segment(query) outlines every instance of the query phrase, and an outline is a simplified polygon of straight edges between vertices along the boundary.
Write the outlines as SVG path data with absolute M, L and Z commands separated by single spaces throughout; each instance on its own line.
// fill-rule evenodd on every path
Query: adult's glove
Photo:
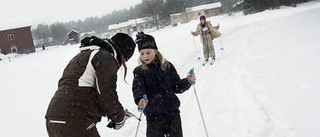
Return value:
M 124 119 L 122 121 L 118 122 L 113 121 L 113 120 L 108 123 L 107 127 L 112 128 L 116 130 L 118 130 L 123 127 L 123 126 L 125 123 L 125 121 L 131 117 L 132 117 L 136 116 L 130 112 L 126 109 L 125 108 L 125 112 L 124 110 L 125 114 Z
M 118 130 L 123 127 L 124 123 L 125 125 L 125 120 L 123 120 L 120 122 L 114 122 L 112 119 L 112 121 L 108 123 L 107 127 L 112 128 L 116 130 Z

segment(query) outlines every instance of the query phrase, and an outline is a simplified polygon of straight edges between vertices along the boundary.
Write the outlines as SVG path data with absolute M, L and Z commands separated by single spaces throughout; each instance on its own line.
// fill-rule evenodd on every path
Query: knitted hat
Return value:
M 143 32 L 138 32 L 138 34 L 136 36 L 136 41 L 135 41 L 138 45 L 138 49 L 139 51 L 143 49 L 158 49 L 155 41 L 153 36 L 146 34 Z
M 111 40 L 115 43 L 117 48 L 122 55 L 126 58 L 126 61 L 128 61 L 132 56 L 134 52 L 136 46 L 134 40 L 128 35 L 124 33 L 118 33 L 112 37 Z
M 133 40 L 129 35 L 122 33 L 118 33 L 115 35 L 110 39 L 102 39 L 95 36 L 87 37 L 81 40 L 81 44 L 80 48 L 83 48 L 89 46 L 99 46 L 101 50 L 105 50 L 114 55 L 118 55 L 116 57 L 118 62 L 120 63 L 121 61 L 121 55 L 123 55 L 127 61 L 130 59 L 134 52 L 135 46 L 136 46 Z M 114 54 L 114 49 L 117 52 L 115 53 Z
M 206 20 L 206 17 L 203 15 L 200 16 L 200 22 L 202 20 Z

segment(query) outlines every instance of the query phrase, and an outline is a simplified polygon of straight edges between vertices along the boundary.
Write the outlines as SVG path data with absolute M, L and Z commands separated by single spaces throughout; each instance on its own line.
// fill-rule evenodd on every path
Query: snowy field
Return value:
M 190 68 L 194 67 L 197 78 L 196 88 L 210 137 L 320 137 L 320 131 L 320 39 L 320 1 L 301 4 L 296 8 L 288 7 L 281 7 L 281 9 L 268 11 L 252 15 L 244 16 L 238 13 L 232 16 L 225 15 L 208 18 L 214 25 L 220 23 L 222 36 L 214 41 L 217 56 L 217 60 L 214 65 L 201 66 L 202 60 L 197 60 L 198 55 L 202 57 L 202 47 L 198 36 L 194 40 L 190 32 L 195 30 L 198 20 L 177 26 L 163 29 L 151 33 L 155 38 L 159 49 L 169 61 L 173 63 L 181 77 L 185 77 Z M 0 137 L 43 137 L 47 136 L 44 116 L 50 100 L 57 88 L 57 83 L 62 74 L 64 68 L 72 57 L 79 52 L 78 45 L 49 47 L 47 50 L 27 55 L 17 56 L 1 56 L 0 67 L 0 117 L 1 125 Z M 192 87 L 185 93 L 178 95 L 181 101 L 181 113 L 184 133 L 184 137 L 206 137 Z M 131 89 L 133 68 L 137 65 L 138 54 L 136 52 L 128 64 L 127 85 L 123 79 L 123 70 L 119 70 L 118 83 L 118 91 L 120 100 L 124 107 L 138 116 L 139 114 L 134 103 Z M 137 124 L 137 120 L 132 118 L 128 120 L 123 128 L 117 131 L 105 127 L 107 123 L 105 118 L 98 125 L 98 129 L 102 137 L 134 137 Z M 144 116 L 139 129 L 139 136 L 145 136 L 146 129 Z M 219 50 L 222 46 L 226 50 Z

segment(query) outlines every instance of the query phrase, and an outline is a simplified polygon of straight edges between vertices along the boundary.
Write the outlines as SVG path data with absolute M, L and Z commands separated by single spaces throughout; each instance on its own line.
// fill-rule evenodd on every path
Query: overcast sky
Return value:
M 79 19 L 83 20 L 87 17 L 93 16 L 97 16 L 99 17 L 106 14 L 110 13 L 115 10 L 118 10 L 128 8 L 142 2 L 142 0 L 0 0 L 1 7 L 0 10 L 0 22 L 5 19 L 12 18 L 23 18 L 27 17 L 32 19 L 34 25 L 41 23 L 49 24 L 57 21 L 62 22 L 70 21 L 72 20 L 76 21 Z

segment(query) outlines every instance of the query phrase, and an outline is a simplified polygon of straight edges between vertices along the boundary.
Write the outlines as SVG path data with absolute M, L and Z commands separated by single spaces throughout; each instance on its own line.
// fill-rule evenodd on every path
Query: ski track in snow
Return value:
M 252 45 L 253 42 L 258 39 L 263 30 L 263 25 L 258 24 L 258 27 L 249 25 L 241 26 L 235 30 L 230 30 L 237 36 L 234 36 L 230 33 L 226 33 L 230 35 L 223 35 L 225 42 L 230 39 L 241 38 L 240 44 L 230 44 L 229 48 L 236 48 L 231 51 L 235 51 L 238 53 L 229 53 L 219 52 L 217 47 L 216 49 L 217 53 L 217 61 L 212 65 L 207 64 L 206 66 L 202 66 L 198 61 L 194 61 L 194 64 L 200 64 L 195 66 L 195 72 L 198 72 L 197 79 L 197 86 L 202 87 L 206 87 L 206 90 L 197 92 L 201 99 L 200 103 L 205 106 L 201 109 L 205 110 L 204 117 L 210 119 L 206 121 L 207 126 L 210 127 L 208 130 L 210 136 L 217 136 L 221 137 L 226 136 L 232 136 L 227 133 L 238 132 L 237 136 L 268 137 L 277 135 L 284 136 L 283 133 L 274 133 L 277 132 L 283 132 L 281 131 L 273 131 L 279 129 L 272 118 L 263 103 L 258 98 L 256 94 L 257 88 L 252 88 L 252 84 L 245 82 L 245 66 L 252 56 L 248 56 L 245 51 L 246 51 L 247 45 Z M 198 112 L 197 107 L 195 101 L 190 101 L 184 105 L 194 109 Z M 220 106 L 223 104 L 219 104 L 214 100 L 220 100 L 222 103 L 221 98 L 229 103 L 226 104 L 232 104 L 232 106 Z M 200 133 L 204 133 L 204 131 L 191 131 L 191 133 L 187 133 L 187 135 L 192 136 L 200 135 Z M 217 92 L 219 99 L 208 97 L 210 92 Z M 228 75 L 228 81 L 220 81 L 224 76 L 219 77 L 219 75 Z M 197 121 L 197 126 L 203 126 L 201 122 L 200 115 L 198 115 Z M 220 62 L 236 62 L 233 64 L 229 64 L 230 66 L 220 64 Z M 231 58 L 221 58 L 221 56 L 228 56 L 220 54 L 232 54 Z M 226 89 L 218 87 L 217 83 L 227 83 L 222 87 L 226 87 Z M 194 99 L 194 94 L 190 94 L 188 100 Z M 188 117 L 188 112 L 182 113 L 183 116 Z M 245 34 L 241 33 L 242 37 L 238 37 L 239 32 L 246 32 Z M 207 107 L 214 107 L 209 113 Z M 214 89 L 225 89 L 222 91 L 217 91 Z M 225 69 L 220 69 L 219 66 L 224 66 Z M 257 125 L 252 129 L 252 124 Z M 190 121 L 190 119 L 186 119 L 182 121 Z M 235 72 L 230 74 L 226 74 L 224 73 Z M 186 125 L 195 125 L 191 123 Z M 230 130 L 234 130 L 234 132 L 230 132 Z M 227 70 L 229 69 L 236 69 L 234 70 Z M 214 117 L 213 119 L 209 117 Z M 220 126 L 213 126 L 218 125 Z

